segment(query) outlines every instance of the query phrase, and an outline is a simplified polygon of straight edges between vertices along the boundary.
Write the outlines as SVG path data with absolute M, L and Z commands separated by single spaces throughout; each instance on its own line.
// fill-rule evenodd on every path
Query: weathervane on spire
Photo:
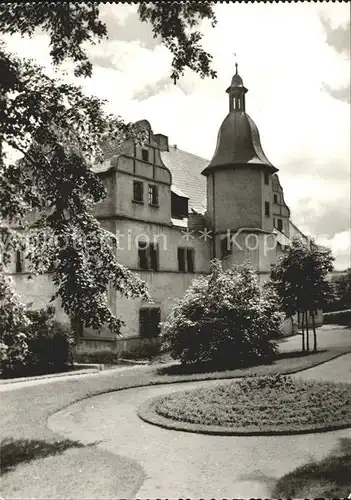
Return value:
M 235 58 L 235 65 L 236 73 L 234 74 L 238 74 L 238 64 L 236 60 L 237 56 L 237 53 L 233 53 L 233 54 Z

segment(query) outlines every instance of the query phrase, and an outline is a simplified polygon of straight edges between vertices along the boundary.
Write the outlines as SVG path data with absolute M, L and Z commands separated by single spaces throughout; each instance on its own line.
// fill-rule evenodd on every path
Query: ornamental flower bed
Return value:
M 314 428 L 322 430 L 351 426 L 351 384 L 307 381 L 297 381 L 288 376 L 275 375 L 263 377 L 251 377 L 210 388 L 204 388 L 176 393 L 153 400 L 149 409 L 159 416 L 172 421 L 185 423 L 236 429 L 258 431 L 270 430 L 274 433 L 274 429 L 279 433 L 312 431 Z

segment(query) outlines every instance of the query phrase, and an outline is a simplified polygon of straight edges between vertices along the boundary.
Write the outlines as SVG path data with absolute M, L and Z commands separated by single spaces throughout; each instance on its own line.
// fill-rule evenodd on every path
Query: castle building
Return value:
M 278 168 L 271 163 L 263 151 L 257 126 L 246 111 L 246 88 L 236 66 L 236 71 L 228 88 L 229 111 L 220 127 L 213 159 L 209 161 L 170 145 L 164 134 L 154 134 L 147 119 L 137 123 L 147 131 L 147 140 L 142 146 L 129 139 L 119 149 L 111 142 L 104 145 L 105 161 L 93 168 L 105 186 L 108 195 L 96 208 L 96 215 L 103 227 L 118 236 L 116 255 L 119 262 L 138 274 L 147 284 L 153 300 L 152 304 L 119 296 L 113 289 L 109 290 L 109 306 L 114 313 L 125 321 L 122 339 L 115 339 L 108 330 L 96 331 L 84 329 L 78 349 L 82 351 L 110 350 L 126 350 L 141 342 L 156 338 L 159 332 L 159 322 L 165 319 L 176 299 L 182 296 L 194 278 L 209 274 L 211 258 L 220 258 L 225 268 L 248 260 L 258 272 L 262 283 L 269 279 L 270 270 L 295 235 L 305 237 L 291 221 L 289 209 L 285 202 L 283 190 L 277 174 Z M 50 274 L 37 277 L 29 289 L 20 254 L 9 271 L 15 278 L 17 291 L 37 306 L 43 305 L 52 289 Z M 287 334 L 294 328 L 293 320 L 287 319 L 282 327 Z M 63 322 L 67 320 L 58 305 L 58 316 Z M 316 320 L 319 325 L 322 317 L 320 312 Z

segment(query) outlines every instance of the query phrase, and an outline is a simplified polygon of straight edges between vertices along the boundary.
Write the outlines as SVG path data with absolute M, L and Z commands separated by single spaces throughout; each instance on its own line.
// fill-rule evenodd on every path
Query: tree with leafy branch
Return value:
M 271 274 L 272 284 L 280 297 L 283 310 L 290 317 L 299 311 L 302 316 L 302 351 L 309 350 L 309 335 L 308 314 L 311 314 L 313 337 L 314 341 L 313 350 L 317 352 L 317 338 L 315 322 L 315 310 L 323 308 L 327 304 L 334 300 L 334 288 L 327 279 L 327 275 L 333 270 L 333 264 L 334 258 L 331 253 L 330 249 L 317 245 L 313 239 L 305 240 L 295 237 L 285 253 L 280 259 L 276 266 L 272 267 Z
M 91 169 L 94 164 L 103 160 L 103 144 L 106 139 L 120 145 L 127 137 L 142 142 L 145 138 L 143 131 L 117 117 L 106 114 L 103 109 L 104 101 L 95 97 L 87 97 L 81 88 L 47 76 L 41 67 L 28 60 L 23 60 L 9 53 L 4 42 L 0 42 L 0 233 L 3 248 L 0 268 L 1 280 L 5 283 L 4 266 L 10 262 L 13 251 L 20 246 L 28 248 L 28 238 L 36 242 L 27 253 L 32 275 L 44 273 L 54 265 L 52 277 L 56 292 L 53 298 L 60 298 L 63 309 L 71 318 L 79 318 L 85 326 L 97 329 L 106 324 L 113 333 L 120 334 L 121 320 L 115 317 L 108 306 L 107 291 L 110 283 L 122 295 L 133 298 L 140 297 L 149 300 L 146 284 L 117 261 L 111 240 L 115 237 L 102 228 L 94 215 L 94 205 L 102 201 L 106 194 L 104 186 Z M 38 28 L 49 34 L 51 59 L 56 67 L 68 59 L 75 64 L 74 75 L 90 77 L 93 69 L 85 50 L 88 43 L 94 43 L 107 37 L 106 26 L 100 21 L 98 3 L 39 3 L 8 3 L 0 5 L 0 33 L 33 36 Z M 173 55 L 171 75 L 175 83 L 188 67 L 203 77 L 215 77 L 216 73 L 210 68 L 211 56 L 200 47 L 201 34 L 193 29 L 205 17 L 216 24 L 211 2 L 159 2 L 154 4 L 141 3 L 138 8 L 140 19 L 152 25 L 154 36 L 158 36 Z M 25 229 L 26 240 L 19 241 L 21 232 L 15 230 L 15 226 Z M 13 151 L 20 157 L 18 161 L 13 161 Z
M 347 268 L 345 272 L 336 277 L 333 281 L 333 284 L 335 288 L 336 298 L 335 302 L 331 303 L 327 309 L 329 311 L 338 311 L 347 309 L 351 309 L 351 268 Z

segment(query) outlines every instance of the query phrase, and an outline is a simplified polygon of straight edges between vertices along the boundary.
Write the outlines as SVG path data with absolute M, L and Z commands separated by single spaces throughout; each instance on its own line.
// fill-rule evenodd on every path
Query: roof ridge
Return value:
M 169 147 L 171 147 L 176 151 L 180 151 L 187 154 L 200 159 L 204 161 L 209 162 L 209 160 L 199 156 L 193 153 L 183 150 L 182 148 L 176 147 L 173 145 L 169 145 Z M 165 152 L 167 152 L 166 150 Z

